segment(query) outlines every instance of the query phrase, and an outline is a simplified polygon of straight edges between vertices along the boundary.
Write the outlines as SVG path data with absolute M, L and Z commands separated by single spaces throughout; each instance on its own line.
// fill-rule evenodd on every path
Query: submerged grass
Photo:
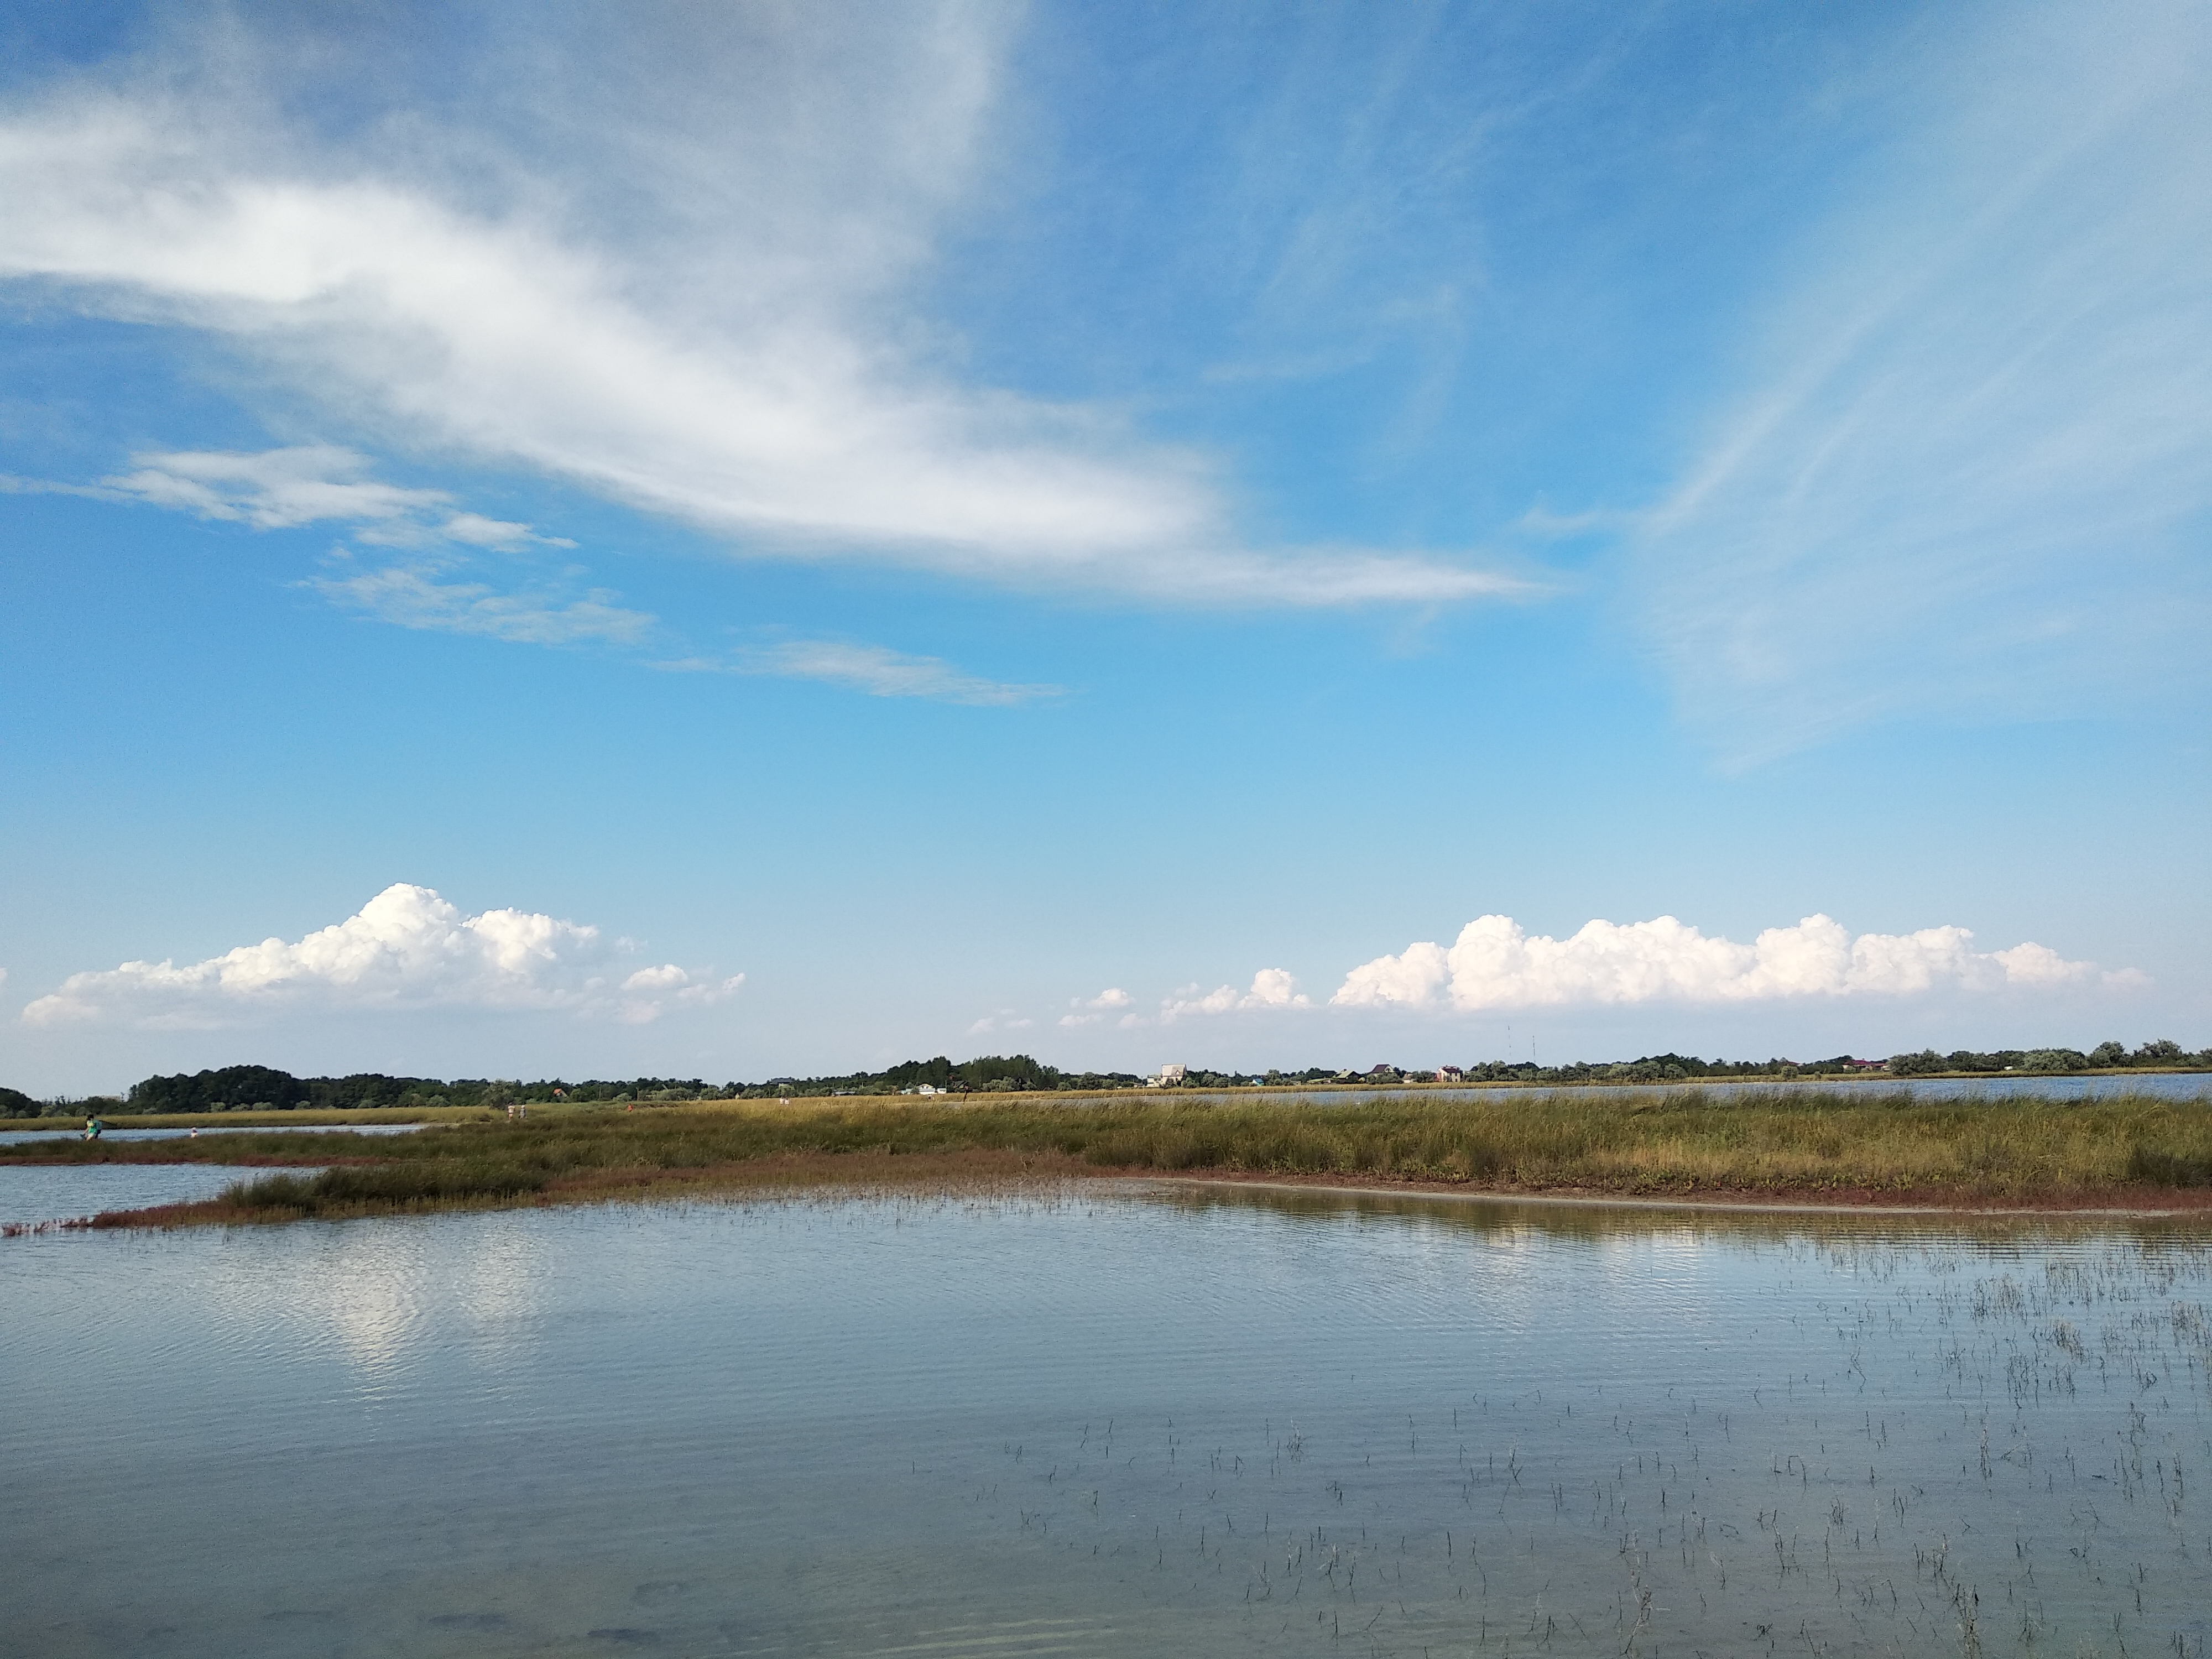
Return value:
M 890 1099 L 720 1103 L 629 1114 L 582 1110 L 520 1122 L 460 1124 L 369 1143 L 345 1135 L 231 1136 L 109 1146 L 75 1141 L 7 1149 L 12 1161 L 259 1161 L 331 1165 L 316 1175 L 274 1175 L 240 1183 L 209 1206 L 174 1206 L 163 1219 L 276 1219 L 488 1206 L 798 1180 L 833 1182 L 863 1164 L 876 1171 L 982 1163 L 1005 1170 L 1201 1173 L 1370 1183 L 1438 1183 L 1508 1193 L 2005 1204 L 2185 1200 L 2183 1189 L 2212 1189 L 2212 1102 L 2128 1094 L 2069 1101 L 2029 1097 L 1939 1101 L 1861 1089 L 1830 1093 L 1683 1091 L 1655 1101 L 1563 1092 L 1449 1100 L 1398 1097 L 1343 1105 L 1299 1098 L 1054 1100 L 1037 1097 L 961 1103 Z

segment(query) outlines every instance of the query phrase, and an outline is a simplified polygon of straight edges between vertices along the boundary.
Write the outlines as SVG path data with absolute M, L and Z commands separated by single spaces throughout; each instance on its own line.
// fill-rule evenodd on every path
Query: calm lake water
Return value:
M 104 1164 L 50 1167 L 10 1166 L 0 1169 L 0 1226 L 89 1217 L 106 1210 L 131 1209 L 214 1198 L 235 1181 L 262 1177 L 273 1172 L 265 1168 L 205 1164 Z
M 1026 1654 L 2204 1654 L 2212 1624 L 2212 1233 L 2185 1226 L 1936 1227 L 1891 1218 L 1752 1218 L 1098 1185 L 995 1200 L 854 1198 L 557 1210 L 143 1236 L 43 1236 L 0 1243 L 0 1534 L 5 1655 Z
M 420 1122 L 390 1124 L 302 1125 L 257 1126 L 234 1132 L 252 1133 L 348 1133 L 371 1135 L 392 1135 L 415 1133 L 427 1127 Z M 101 1139 L 127 1141 L 150 1141 L 186 1138 L 193 1133 L 190 1128 L 133 1128 L 115 1127 L 116 1120 L 109 1119 Z M 0 1129 L 0 1146 L 43 1139 L 57 1135 L 67 1138 L 82 1135 L 82 1120 L 72 1120 L 64 1127 Z M 204 1132 L 209 1135 L 228 1132 L 221 1127 L 210 1127 Z
M 2179 1101 L 2212 1097 L 2212 1073 L 2102 1072 L 2081 1077 L 1999 1073 L 1969 1078 L 1862 1077 L 1858 1078 L 1698 1079 L 1657 1085 L 1589 1085 L 1562 1087 L 1481 1085 L 1456 1087 L 1331 1087 L 1316 1091 L 1312 1097 L 1324 1103 L 1345 1104 L 1392 1098 L 1467 1099 L 1504 1094 L 1659 1097 L 1686 1090 L 1699 1090 L 1724 1097 L 1732 1093 L 1836 1092 L 1846 1097 L 1863 1090 L 1871 1096 L 1901 1093 L 1936 1100 L 1992 1098 L 2028 1094 L 2065 1101 L 2133 1092 Z M 1227 1091 L 1177 1091 L 1185 1097 L 1228 1098 Z

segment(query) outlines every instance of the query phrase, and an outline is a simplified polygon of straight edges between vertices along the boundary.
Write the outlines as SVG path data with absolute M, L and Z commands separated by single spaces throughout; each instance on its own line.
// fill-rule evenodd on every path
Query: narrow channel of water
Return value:
M 0 1244 L 0 1553 L 9 1585 L 0 1652 L 9 1655 L 1164 1654 L 2203 1654 L 2212 1613 L 2212 1236 L 2201 1227 L 1743 1218 L 1096 1184 L 1038 1197 L 872 1199 L 562 1209 L 281 1228 L 26 1238 Z
M 205 1127 L 204 1133 L 350 1133 L 371 1135 L 397 1135 L 416 1132 L 428 1126 L 417 1122 L 383 1124 L 368 1123 L 324 1125 L 264 1125 L 232 1128 L 220 1125 Z M 82 1134 L 81 1121 L 70 1121 L 63 1125 L 36 1128 L 21 1127 L 0 1128 L 0 1145 L 18 1144 L 55 1137 L 71 1138 Z M 101 1139 L 127 1141 L 155 1141 L 185 1138 L 194 1134 L 191 1128 L 167 1127 L 118 1127 L 111 1118 Z
M 1930 1100 L 1997 1099 L 2026 1095 L 2061 1101 L 2137 1093 L 2165 1099 L 2193 1101 L 2212 1097 L 2212 1074 L 2199 1073 L 2135 1073 L 2112 1070 L 2078 1077 L 2027 1073 L 1994 1073 L 1966 1078 L 1893 1078 L 1883 1075 L 1796 1079 L 1689 1079 L 1663 1084 L 1490 1085 L 1397 1086 L 1324 1085 L 1313 1091 L 1311 1098 L 1324 1103 L 1349 1104 L 1383 1099 L 1466 1100 L 1500 1095 L 1656 1098 L 1687 1091 L 1706 1091 L 1723 1098 L 1734 1094 L 1834 1093 L 1847 1100 L 1856 1094 L 1879 1095 L 1904 1094 Z M 1231 1091 L 1193 1089 L 1174 1091 L 1178 1098 L 1231 1098 Z

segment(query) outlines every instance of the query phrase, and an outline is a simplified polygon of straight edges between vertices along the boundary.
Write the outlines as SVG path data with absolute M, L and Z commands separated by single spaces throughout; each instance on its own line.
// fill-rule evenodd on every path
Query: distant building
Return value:
M 1185 1081 L 1187 1074 L 1187 1066 L 1182 1063 L 1164 1065 L 1156 1077 L 1149 1080 L 1155 1086 L 1178 1086 Z
M 1863 1060 L 1846 1057 L 1842 1062 L 1846 1069 L 1856 1071 L 1886 1071 L 1888 1066 L 1888 1060 Z
M 1449 1083 L 1462 1081 L 1464 1076 L 1463 1069 L 1456 1066 L 1447 1066 L 1439 1067 L 1435 1073 L 1435 1080 L 1440 1083 Z

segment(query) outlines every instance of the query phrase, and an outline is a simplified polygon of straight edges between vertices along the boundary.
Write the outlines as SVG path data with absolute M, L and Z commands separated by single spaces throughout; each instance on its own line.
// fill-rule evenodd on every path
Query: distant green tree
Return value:
M 1049 1090 L 1056 1087 L 1059 1073 L 1024 1054 L 1008 1056 L 986 1055 L 964 1062 L 957 1068 L 958 1079 L 971 1089 L 980 1089 L 992 1083 L 1003 1081 L 1005 1088 L 1024 1091 Z
M 1953 1052 L 1946 1057 L 1946 1070 L 1965 1073 L 1983 1073 L 2001 1071 L 2012 1062 L 2012 1059 L 2002 1052 L 1989 1053 L 1960 1050 Z
M 43 1109 L 41 1103 L 27 1095 L 10 1088 L 0 1087 L 0 1118 L 33 1118 L 40 1115 Z
M 203 1112 L 221 1106 L 290 1109 L 309 1103 L 310 1091 L 305 1082 L 288 1073 L 264 1066 L 243 1065 L 187 1074 L 151 1077 L 131 1087 L 125 1109 L 131 1113 Z
M 893 1088 L 902 1089 L 914 1088 L 925 1084 L 939 1090 L 949 1088 L 954 1080 L 954 1068 L 948 1057 L 940 1054 L 928 1060 L 911 1060 L 891 1067 L 879 1075 L 883 1081 Z

